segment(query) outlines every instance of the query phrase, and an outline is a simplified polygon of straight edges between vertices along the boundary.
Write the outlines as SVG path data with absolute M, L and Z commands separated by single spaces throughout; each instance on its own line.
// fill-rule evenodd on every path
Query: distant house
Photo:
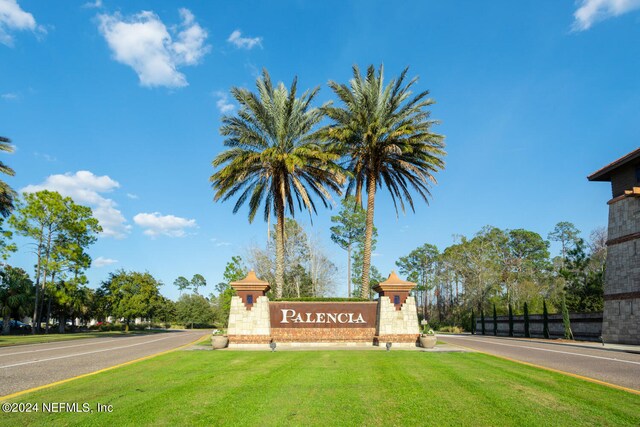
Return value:
M 609 209 L 607 253 L 604 294 L 603 339 L 607 342 L 634 344 L 640 344 L 640 148 L 626 155 L 588 176 L 589 181 L 611 182 L 612 192 L 612 199 L 608 201 Z

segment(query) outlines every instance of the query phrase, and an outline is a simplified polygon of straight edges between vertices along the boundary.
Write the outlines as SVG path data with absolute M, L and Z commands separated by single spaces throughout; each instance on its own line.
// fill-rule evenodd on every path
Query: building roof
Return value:
M 629 163 L 640 159 L 640 147 L 598 170 L 587 177 L 589 181 L 611 181 L 611 176 L 613 172 Z
M 269 283 L 258 278 L 253 270 L 251 270 L 244 279 L 230 283 L 231 287 L 236 290 L 243 290 L 250 291 L 257 290 L 267 292 L 271 289 L 270 288 Z
M 373 288 L 374 291 L 379 292 L 396 290 L 397 291 L 409 291 L 415 287 L 417 287 L 415 283 L 407 281 L 400 279 L 394 271 L 392 271 L 387 280 L 380 283 Z

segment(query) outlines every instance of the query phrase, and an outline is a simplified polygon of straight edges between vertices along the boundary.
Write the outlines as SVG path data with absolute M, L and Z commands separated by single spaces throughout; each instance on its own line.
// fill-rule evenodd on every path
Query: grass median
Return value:
M 640 396 L 574 378 L 476 353 L 436 353 L 397 351 L 234 352 L 230 351 L 178 351 L 124 367 L 25 395 L 9 402 L 39 403 L 48 402 L 89 403 L 92 410 L 99 403 L 114 408 L 111 413 L 55 413 L 1 414 L 0 425 L 14 426 L 27 425 L 294 425 L 437 425 L 502 426 L 545 425 L 571 426 L 640 425 Z

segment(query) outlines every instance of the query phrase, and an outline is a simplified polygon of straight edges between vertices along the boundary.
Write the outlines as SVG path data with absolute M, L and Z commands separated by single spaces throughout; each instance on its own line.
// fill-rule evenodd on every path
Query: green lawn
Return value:
M 135 425 L 374 425 L 561 426 L 601 426 L 640 425 L 640 396 L 551 372 L 476 353 L 434 353 L 407 351 L 343 351 L 277 352 L 179 351 L 22 396 L 13 402 L 86 402 L 113 405 L 113 413 L 2 414 L 0 425 L 99 425 L 112 426 Z
M 162 332 L 162 330 L 146 330 L 144 331 L 140 331 L 120 332 L 116 331 L 108 332 L 83 332 L 59 334 L 26 335 L 14 335 L 4 336 L 0 335 L 0 347 L 19 345 L 30 344 L 54 342 L 88 338 L 96 338 L 114 336 L 118 336 L 126 334 L 144 334 Z

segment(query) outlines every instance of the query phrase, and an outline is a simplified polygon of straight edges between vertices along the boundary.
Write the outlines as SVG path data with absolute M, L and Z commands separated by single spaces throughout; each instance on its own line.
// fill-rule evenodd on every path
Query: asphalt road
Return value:
M 119 364 L 172 349 L 189 343 L 208 333 L 208 331 L 169 331 L 171 332 L 151 334 L 76 340 L 50 343 L 24 345 L 0 348 L 0 397 L 20 391 L 103 369 Z
M 498 337 L 461 335 L 444 335 L 437 337 L 442 341 L 491 354 L 510 358 L 598 380 L 640 391 L 640 354 L 629 353 L 595 348 L 586 348 L 536 341 Z

